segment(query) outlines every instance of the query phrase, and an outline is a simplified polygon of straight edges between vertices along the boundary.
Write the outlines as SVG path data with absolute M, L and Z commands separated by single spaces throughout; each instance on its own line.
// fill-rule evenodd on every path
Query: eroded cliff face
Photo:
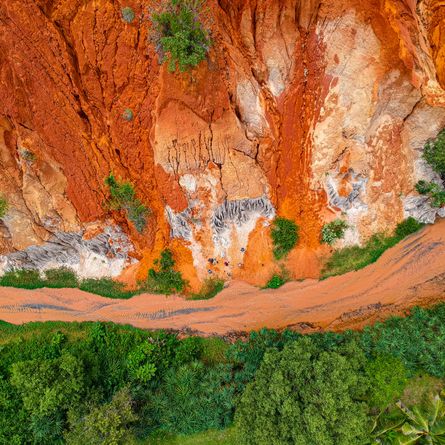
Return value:
M 324 223 L 342 215 L 350 224 L 344 243 L 359 243 L 377 231 L 391 230 L 408 214 L 432 222 L 438 212 L 413 190 L 417 180 L 435 177 L 420 157 L 425 142 L 445 127 L 445 4 L 439 0 L 209 0 L 213 44 L 208 59 L 189 74 L 172 74 L 159 63 L 157 54 L 148 41 L 148 11 L 145 2 L 137 0 L 11 0 L 0 4 L 0 189 L 9 202 L 9 212 L 0 224 L 0 251 L 4 268 L 28 259 L 31 247 L 34 263 L 48 267 L 51 247 L 58 240 L 73 240 L 75 254 L 66 254 L 61 264 L 74 264 L 82 275 L 118 274 L 134 261 L 131 274 L 142 278 L 163 247 L 170 246 L 182 271 L 195 289 L 206 276 L 237 277 L 262 284 L 279 266 L 272 260 L 269 223 L 277 214 L 295 220 L 300 227 L 301 246 L 290 253 L 285 265 L 296 278 L 317 276 L 320 229 Z M 107 190 L 104 179 L 110 172 L 133 183 L 139 198 L 152 210 L 146 229 L 140 235 L 121 213 L 106 211 Z M 122 20 L 121 7 L 132 6 L 137 18 L 129 24 Z M 122 119 L 126 108 L 133 110 L 133 120 Z

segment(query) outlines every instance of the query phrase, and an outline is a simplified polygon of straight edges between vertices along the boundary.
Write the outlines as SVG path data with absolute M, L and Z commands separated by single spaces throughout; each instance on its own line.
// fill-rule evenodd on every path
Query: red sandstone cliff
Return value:
M 301 229 L 301 247 L 290 254 L 286 265 L 295 276 L 314 276 L 317 272 L 317 249 L 321 225 L 342 213 L 350 224 L 345 243 L 360 242 L 374 232 L 391 229 L 410 213 L 431 221 L 435 212 L 419 201 L 413 186 L 417 180 L 433 176 L 420 157 L 425 142 L 445 126 L 445 4 L 439 0 L 210 0 L 213 45 L 207 60 L 190 74 L 171 74 L 159 61 L 147 38 L 149 24 L 146 3 L 138 0 L 11 0 L 0 4 L 0 187 L 11 207 L 0 225 L 0 253 L 6 253 L 45 243 L 58 233 L 83 233 L 88 239 L 117 222 L 133 241 L 141 277 L 164 246 L 170 245 L 185 276 L 194 284 L 208 275 L 208 257 L 221 259 L 211 272 L 262 284 L 276 267 L 272 258 L 267 226 L 276 213 L 296 220 Z M 145 232 L 139 235 L 122 213 L 104 211 L 108 192 L 103 179 L 111 172 L 133 183 L 140 199 L 152 210 Z M 137 18 L 129 25 L 122 20 L 121 7 L 132 6 Z M 126 108 L 133 110 L 134 118 L 128 122 L 121 117 Z M 111 231 L 107 243 L 115 242 Z

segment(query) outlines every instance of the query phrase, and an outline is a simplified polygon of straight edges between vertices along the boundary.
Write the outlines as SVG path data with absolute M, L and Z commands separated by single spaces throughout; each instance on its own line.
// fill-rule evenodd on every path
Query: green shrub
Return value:
M 153 42 L 163 55 L 163 61 L 168 61 L 169 70 L 172 72 L 178 68 L 182 72 L 196 66 L 205 59 L 211 43 L 209 35 L 209 31 L 205 28 L 205 13 L 203 9 L 204 0 L 161 0 L 160 4 L 151 11 L 151 20 L 152 24 L 151 37 Z
M 269 289 L 277 289 L 286 284 L 287 280 L 286 278 L 280 275 L 275 274 L 272 277 L 267 283 L 264 288 Z
M 407 219 L 399 223 L 396 227 L 394 235 L 398 242 L 399 241 L 416 232 L 421 229 L 424 225 L 416 220 L 416 219 L 412 217 L 408 217 Z
M 128 444 L 131 440 L 131 426 L 136 422 L 137 418 L 133 411 L 133 403 L 130 392 L 127 387 L 116 393 L 110 402 L 92 408 L 88 414 L 73 421 L 69 433 L 65 435 L 67 445 L 102 445 L 107 444 L 111 445 Z
M 367 417 L 367 405 L 363 402 L 367 389 L 367 382 L 363 375 L 364 356 L 358 348 L 352 344 L 335 352 L 320 351 L 315 343 L 307 337 L 287 345 L 282 351 L 270 351 L 265 354 L 263 361 L 252 382 L 248 384 L 237 408 L 236 419 L 243 444 L 262 445 L 276 444 L 359 445 L 366 443 L 369 436 L 369 421 Z
M 349 225 L 344 221 L 339 219 L 337 219 L 324 225 L 321 232 L 322 238 L 322 242 L 331 245 L 337 240 L 343 238 L 345 232 Z
M 273 251 L 274 255 L 277 260 L 281 259 L 287 255 L 296 245 L 298 241 L 299 237 L 298 233 L 299 229 L 297 225 L 293 221 L 283 218 L 279 217 L 274 220 L 271 232 L 271 235 L 274 247 Z
M 8 210 L 8 203 L 6 199 L 1 195 L 0 196 L 0 219 L 4 218 Z
M 422 180 L 416 184 L 416 190 L 421 194 L 425 195 L 429 195 L 431 201 L 431 205 L 438 208 L 445 205 L 445 191 L 442 187 L 437 184 L 433 182 L 429 182 Z
M 243 341 L 239 340 L 230 347 L 227 352 L 227 359 L 234 364 L 234 381 L 237 393 L 242 394 L 247 383 L 253 380 L 254 375 L 261 364 L 265 353 L 269 350 L 275 350 L 280 351 L 288 344 L 302 336 L 298 333 L 287 330 L 280 334 L 274 330 L 262 329 L 259 331 L 250 333 L 248 341 Z
M 374 360 L 369 361 L 365 368 L 370 384 L 370 390 L 368 396 L 368 402 L 371 408 L 377 408 L 379 412 L 385 409 L 391 403 L 395 402 L 396 399 L 400 397 L 408 382 L 408 372 L 401 360 L 389 355 L 380 355 Z
M 145 289 L 150 292 L 164 294 L 168 295 L 174 293 L 180 293 L 184 291 L 186 286 L 186 283 L 179 271 L 174 270 L 175 260 L 174 262 L 172 251 L 166 249 L 161 252 L 161 257 L 154 262 L 157 267 L 157 270 L 151 268 L 149 271 L 147 280 L 145 284 Z
M 437 173 L 443 177 L 445 174 L 445 129 L 443 129 L 434 140 L 428 142 L 425 147 L 424 152 L 424 158 L 433 169 Z
M 102 278 L 98 279 L 86 279 L 81 281 L 79 288 L 83 291 L 100 295 L 104 297 L 120 299 L 126 299 L 130 298 L 138 293 L 138 291 L 126 291 L 124 284 L 113 280 L 110 278 Z
M 192 300 L 205 300 L 213 298 L 224 289 L 225 282 L 221 279 L 217 278 L 207 278 L 204 282 L 200 292 L 197 294 L 192 294 L 191 297 Z
M 429 194 L 433 189 L 435 185 L 433 182 L 428 182 L 424 180 L 419 180 L 421 181 L 418 181 L 415 187 L 419 194 L 426 195 L 424 194 Z
M 29 162 L 31 163 L 35 161 L 36 160 L 36 156 L 32 151 L 25 149 L 21 149 L 19 153 L 20 153 L 20 155 L 24 160 Z
M 128 7 L 125 7 L 121 8 L 122 17 L 125 22 L 128 23 L 132 23 L 135 18 L 135 14 L 132 8 L 127 6 Z
M 223 365 L 219 365 L 215 367 L 205 367 L 201 362 L 193 362 L 176 370 L 171 369 L 167 372 L 164 383 L 154 398 L 154 404 L 159 416 L 159 422 L 166 431 L 183 434 L 190 434 L 210 429 L 220 429 L 230 425 L 234 406 L 233 395 L 233 390 L 228 384 L 231 379 L 230 367 Z
M 123 113 L 122 116 L 122 118 L 126 121 L 132 121 L 134 117 L 134 113 L 133 112 L 130 108 L 126 108 Z
M 134 188 L 129 182 L 118 182 L 111 172 L 104 182 L 108 185 L 111 197 L 108 203 L 111 210 L 125 210 L 129 219 L 134 225 L 138 232 L 142 233 L 146 225 L 147 220 L 146 219 L 150 212 L 150 210 L 142 204 L 140 200 L 136 198 L 136 194 Z

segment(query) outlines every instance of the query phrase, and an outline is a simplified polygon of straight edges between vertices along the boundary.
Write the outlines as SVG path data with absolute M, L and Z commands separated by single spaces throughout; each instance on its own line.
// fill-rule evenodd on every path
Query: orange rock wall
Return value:
M 270 220 L 277 214 L 296 220 L 300 228 L 302 248 L 290 257 L 287 266 L 295 276 L 316 276 L 320 229 L 324 222 L 342 216 L 351 224 L 345 243 L 360 242 L 376 231 L 390 230 L 410 212 L 404 199 L 412 194 L 416 180 L 433 175 L 420 159 L 423 143 L 445 126 L 445 4 L 439 0 L 218 0 L 209 0 L 213 45 L 207 60 L 189 74 L 171 74 L 161 65 L 147 38 L 149 22 L 146 3 L 139 0 L 10 0 L 0 4 L 0 190 L 10 202 L 10 210 L 0 226 L 0 254 L 47 241 L 55 231 L 77 231 L 89 224 L 111 217 L 130 234 L 138 258 L 144 258 L 137 276 L 142 277 L 163 246 L 171 244 L 193 288 L 206 276 L 239 277 L 259 283 L 280 267 L 272 263 L 268 233 Z M 140 199 L 153 211 L 143 234 L 138 234 L 123 214 L 106 212 L 107 190 L 103 180 L 110 172 L 133 183 Z M 131 5 L 137 17 L 130 25 L 122 20 L 120 8 Z M 135 114 L 130 122 L 121 117 L 127 107 Z M 35 157 L 25 160 L 28 151 Z

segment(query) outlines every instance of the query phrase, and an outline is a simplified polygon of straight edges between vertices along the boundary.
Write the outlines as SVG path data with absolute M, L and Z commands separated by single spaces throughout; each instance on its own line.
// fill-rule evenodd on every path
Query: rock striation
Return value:
M 188 74 L 170 73 L 160 62 L 148 38 L 149 23 L 146 2 L 137 0 L 10 0 L 0 4 L 0 190 L 9 203 L 9 211 L 0 224 L 0 255 L 27 258 L 30 246 L 45 246 L 61 233 L 72 234 L 69 248 L 78 249 L 78 234 L 94 223 L 105 233 L 109 218 L 125 231 L 140 262 L 136 275 L 142 278 L 162 248 L 172 246 L 193 288 L 209 275 L 243 279 L 262 284 L 276 268 L 270 253 L 269 224 L 276 214 L 295 220 L 300 227 L 301 247 L 285 265 L 295 277 L 316 275 L 321 225 L 340 216 L 350 223 L 344 244 L 361 243 L 375 232 L 391 230 L 409 214 L 430 222 L 438 215 L 413 189 L 418 179 L 434 179 L 434 174 L 421 158 L 424 144 L 445 126 L 445 4 L 439 0 L 207 0 L 212 26 L 212 48 L 206 61 Z M 138 198 L 152 210 L 143 234 L 138 233 L 122 212 L 107 210 L 108 192 L 104 180 L 110 172 L 134 185 Z M 132 7 L 136 18 L 129 23 L 121 15 L 124 7 Z M 102 274 L 111 274 L 107 264 Z

